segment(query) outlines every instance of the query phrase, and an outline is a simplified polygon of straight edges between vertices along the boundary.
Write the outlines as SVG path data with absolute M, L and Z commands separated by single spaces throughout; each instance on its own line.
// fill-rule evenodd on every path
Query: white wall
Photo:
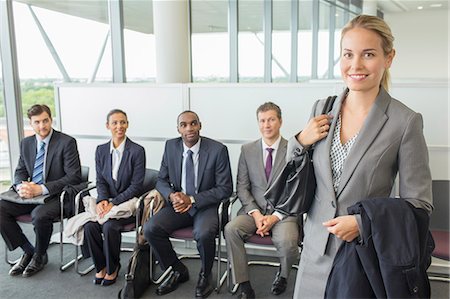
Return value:
M 128 136 L 146 148 L 147 160 L 147 167 L 158 169 L 161 161 L 165 140 L 178 136 L 176 129 L 176 117 L 182 110 L 191 109 L 198 113 L 203 125 L 201 134 L 224 142 L 229 149 L 232 171 L 235 179 L 241 144 L 259 138 L 255 112 L 259 105 L 269 100 L 279 104 L 283 112 L 283 122 L 282 133 L 287 139 L 303 128 L 309 117 L 312 104 L 317 99 L 340 93 L 342 86 L 339 81 L 323 81 L 315 83 L 287 84 L 174 84 L 165 85 L 145 84 L 64 84 L 56 86 L 61 118 L 61 130 L 77 138 L 82 164 L 91 167 L 91 181 L 95 175 L 94 155 L 96 146 L 107 141 L 110 137 L 110 133 L 105 127 L 105 118 L 108 111 L 114 108 L 121 108 L 128 113 L 130 124 Z M 391 95 L 423 115 L 424 123 L 424 133 L 430 153 L 430 163 L 433 179 L 450 179 L 449 170 L 450 159 L 448 86 L 440 82 L 435 83 L 411 82 L 392 85 Z M 83 113 L 73 113 L 81 109 Z
M 392 77 L 395 79 L 405 78 L 438 79 L 449 79 L 449 58 L 450 54 L 449 37 L 449 11 L 445 10 L 418 10 L 405 13 L 397 13 L 385 14 L 384 18 L 390 26 L 395 38 L 394 45 L 396 52 L 396 56 L 393 64 L 391 68 Z

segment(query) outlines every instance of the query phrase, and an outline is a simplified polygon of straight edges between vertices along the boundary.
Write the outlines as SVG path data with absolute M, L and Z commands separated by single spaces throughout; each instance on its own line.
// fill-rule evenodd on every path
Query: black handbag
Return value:
M 141 245 L 142 244 L 137 244 L 129 261 L 127 274 L 125 274 L 125 283 L 124 287 L 120 290 L 118 294 L 118 298 L 122 299 L 129 298 L 137 298 L 141 297 L 146 290 L 150 285 L 150 265 L 149 256 L 150 248 L 148 243 Z
M 297 155 L 285 165 L 284 169 L 274 181 L 264 195 L 269 204 L 276 211 L 288 216 L 296 216 L 308 212 L 314 198 L 315 193 L 316 183 L 312 158 L 313 154 L 314 146 L 311 146 L 310 149 L 301 154 Z M 329 96 L 326 101 L 321 114 L 328 114 L 332 109 L 336 96 Z

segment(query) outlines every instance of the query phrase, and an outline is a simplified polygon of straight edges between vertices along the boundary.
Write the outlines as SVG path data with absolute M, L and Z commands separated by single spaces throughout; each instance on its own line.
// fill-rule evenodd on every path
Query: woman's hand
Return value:
M 320 115 L 310 119 L 306 127 L 301 133 L 297 135 L 297 139 L 300 144 L 305 147 L 311 146 L 311 145 L 324 138 L 328 135 L 329 127 L 330 129 L 329 123 L 333 116 L 327 115 Z
M 325 222 L 323 224 L 329 232 L 333 234 L 337 237 L 345 241 L 350 242 L 354 240 L 359 234 L 358 224 L 355 215 L 348 215 L 346 216 L 340 216 Z

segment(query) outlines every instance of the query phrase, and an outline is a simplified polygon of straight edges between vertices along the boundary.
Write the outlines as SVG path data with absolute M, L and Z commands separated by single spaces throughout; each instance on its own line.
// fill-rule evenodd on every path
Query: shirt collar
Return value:
M 186 145 L 183 141 L 183 154 L 186 155 L 188 150 L 190 150 L 194 153 L 192 154 L 195 155 L 199 152 L 201 140 L 201 138 L 199 138 L 198 142 L 190 148 L 186 146 Z
M 111 138 L 110 145 L 110 153 L 114 153 L 113 152 L 115 149 L 119 151 L 122 154 L 124 152 L 125 144 L 127 139 L 126 135 L 125 137 L 121 144 L 116 148 L 114 148 L 113 140 Z
M 262 143 L 262 145 L 263 153 L 266 149 L 267 148 L 271 148 L 275 150 L 275 152 L 278 148 L 281 140 L 281 134 L 276 141 L 275 143 L 270 146 L 265 143 L 263 139 L 261 139 Z
M 38 134 L 34 135 L 36 136 L 37 144 L 39 146 L 41 142 L 45 142 L 46 146 L 48 145 L 53 133 L 53 129 L 51 129 L 49 134 L 43 139 L 41 139 L 41 138 Z

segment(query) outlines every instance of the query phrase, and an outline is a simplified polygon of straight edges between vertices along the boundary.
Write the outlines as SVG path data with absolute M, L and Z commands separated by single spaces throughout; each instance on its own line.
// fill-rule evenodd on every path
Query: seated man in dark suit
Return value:
M 128 120 L 125 112 L 118 109 L 108 112 L 106 126 L 111 132 L 112 137 L 110 141 L 97 147 L 96 154 L 96 183 L 98 196 L 96 200 L 97 204 L 96 209 L 97 215 L 101 218 L 109 212 L 115 205 L 119 205 L 141 195 L 145 173 L 145 165 L 146 161 L 144 148 L 132 141 L 126 135 Z M 116 282 L 120 266 L 121 231 L 124 225 L 135 222 L 135 216 L 126 218 L 110 219 L 101 225 L 97 222 L 91 221 L 84 225 L 84 236 L 94 262 L 96 269 L 94 284 L 108 286 Z
M 200 136 L 201 123 L 197 114 L 191 111 L 184 111 L 177 118 L 177 128 L 181 137 L 166 141 L 166 143 L 156 188 L 166 199 L 166 206 L 151 218 L 144 226 L 144 235 L 154 249 L 155 255 L 164 270 L 172 265 L 172 271 L 166 280 L 161 283 L 155 292 L 159 295 L 166 294 L 176 289 L 179 283 L 186 282 L 189 278 L 188 270 L 178 258 L 172 247 L 169 237 L 172 232 L 183 227 L 192 226 L 202 264 L 195 292 L 196 297 L 206 297 L 212 292 L 211 279 L 211 271 L 213 264 L 215 252 L 215 237 L 219 229 L 217 208 L 222 199 L 229 197 L 232 192 L 232 179 L 227 147 L 214 140 Z
M 271 291 L 275 296 L 284 292 L 286 288 L 288 275 L 294 262 L 297 262 L 298 254 L 298 230 L 297 217 L 286 217 L 272 208 L 264 197 L 264 193 L 282 171 L 286 162 L 287 140 L 281 136 L 280 131 L 282 123 L 281 110 L 278 105 L 268 102 L 258 107 L 256 114 L 262 138 L 242 146 L 238 167 L 237 184 L 237 194 L 242 204 L 242 208 L 236 217 L 225 226 L 225 237 L 228 255 L 231 261 L 234 283 L 240 283 L 240 291 L 239 298 L 255 298 L 255 293 L 249 281 L 248 262 L 244 245 L 246 239 L 256 233 L 263 237 L 270 234 L 280 259 L 280 268 L 272 285 Z
M 52 118 L 49 106 L 36 104 L 28 110 L 28 116 L 32 127 L 36 134 L 22 140 L 20 148 L 20 156 L 14 177 L 14 185 L 20 196 L 24 198 L 30 198 L 42 195 L 50 195 L 49 200 L 43 205 L 29 204 L 21 204 L 0 200 L 0 231 L 9 250 L 13 250 L 20 246 L 24 252 L 19 262 L 8 271 L 11 276 L 21 275 L 25 277 L 31 276 L 43 269 L 48 261 L 47 251 L 52 233 L 54 219 L 60 215 L 60 207 L 59 196 L 65 186 L 79 184 L 81 180 L 81 169 L 79 156 L 75 139 L 67 135 L 52 129 Z M 31 214 L 36 236 L 35 246 L 32 245 L 22 231 L 15 218 L 19 215 Z

